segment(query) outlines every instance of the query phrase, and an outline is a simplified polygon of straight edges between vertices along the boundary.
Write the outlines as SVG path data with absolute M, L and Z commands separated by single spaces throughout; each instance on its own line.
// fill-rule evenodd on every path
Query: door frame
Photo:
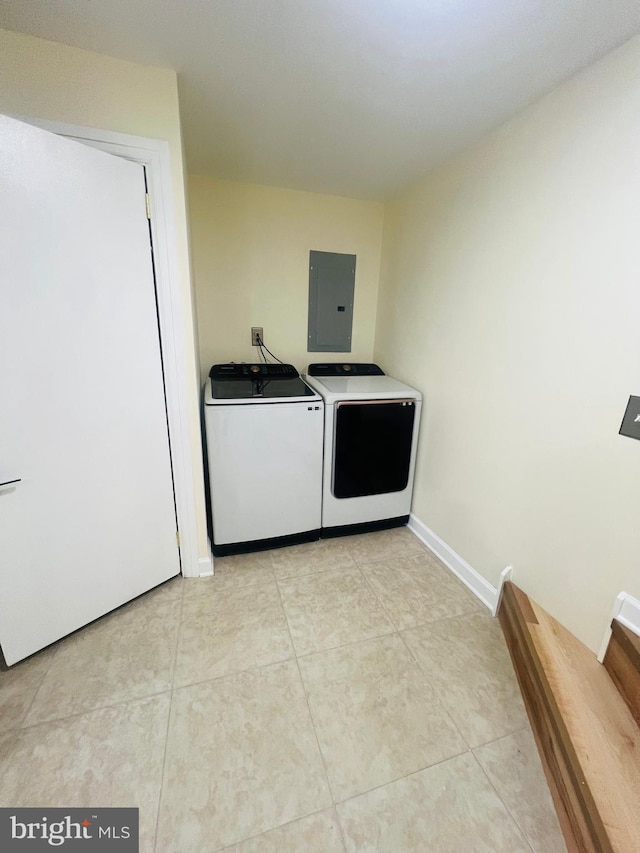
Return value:
M 187 398 L 184 328 L 184 311 L 182 307 L 175 236 L 175 222 L 169 145 L 167 141 L 18 115 L 12 115 L 18 120 L 138 163 L 145 167 L 151 210 L 151 225 L 163 370 L 178 530 L 181 571 L 184 577 L 199 577 L 213 574 L 213 556 L 199 557 L 197 515 L 195 501 L 195 484 L 192 461 L 195 455 L 189 424 L 189 402 Z

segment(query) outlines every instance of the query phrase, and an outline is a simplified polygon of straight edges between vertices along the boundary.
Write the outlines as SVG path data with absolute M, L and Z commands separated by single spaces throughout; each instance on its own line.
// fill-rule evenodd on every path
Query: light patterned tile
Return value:
M 140 602 L 145 601 L 152 602 L 157 606 L 181 599 L 185 585 L 185 579 L 182 575 L 178 575 L 168 580 L 152 589 L 135 600 Z
M 237 845 L 225 848 L 225 853 L 344 853 L 345 850 L 338 821 L 333 810 L 328 810 L 297 820 L 247 840 Z
M 348 853 L 464 853 L 476 853 L 530 853 L 530 849 L 513 820 L 472 755 L 467 753 L 443 763 L 349 800 L 337 806 Z
M 163 760 L 170 702 L 169 693 L 153 697 L 13 732 L 0 739 L 0 805 L 15 807 L 101 807 L 134 806 L 140 809 L 141 851 L 152 852 L 161 784 Z
M 287 659 L 294 656 L 288 629 L 275 581 L 267 584 L 227 589 L 213 595 L 201 595 L 184 599 L 174 685 L 180 686 Z
M 198 853 L 232 844 L 330 806 L 331 800 L 303 688 L 295 661 L 288 661 L 177 690 L 173 696 L 159 826 L 158 853 Z
M 272 551 L 271 556 L 274 572 L 277 578 L 298 577 L 323 571 L 340 570 L 353 567 L 355 565 L 343 538 L 333 538 L 279 549 Z
M 125 607 L 77 632 L 59 643 L 53 660 L 25 720 L 25 726 L 87 711 L 171 689 L 180 615 L 181 600 L 156 605 L 157 598 Z
M 52 663 L 56 649 L 53 647 L 42 651 L 10 668 L 0 671 L 0 733 L 20 726 L 26 715 L 39 687 Z
M 303 657 L 299 662 L 334 798 L 338 802 L 466 751 L 466 745 L 422 672 L 398 635 L 394 634 Z
M 394 628 L 381 605 L 370 589 L 360 571 L 355 568 L 321 573 L 303 577 L 278 581 L 287 618 L 297 655 L 301 655 L 392 632 Z
M 444 620 L 403 632 L 403 637 L 469 745 L 475 747 L 519 730 L 528 724 L 519 689 L 499 623 L 487 613 L 481 612 Z
M 532 732 L 528 728 L 473 750 L 476 757 L 536 853 L 566 853 L 566 848 Z
M 185 598 L 189 598 L 204 594 L 210 594 L 237 587 L 252 586 L 274 580 L 270 552 L 264 551 L 254 553 L 234 555 L 223 557 L 216 557 L 214 561 L 214 575 L 201 578 L 185 578 Z
M 398 629 L 406 629 L 445 618 L 481 610 L 485 606 L 447 570 L 430 557 L 426 551 L 412 556 L 392 558 L 362 566 L 362 571 L 376 593 L 384 603 L 385 608 Z
M 426 548 L 407 526 L 352 536 L 344 537 L 344 541 L 351 555 L 359 565 L 404 556 L 426 552 Z
M 182 575 L 178 575 L 144 593 L 123 605 L 100 619 L 100 624 L 109 622 L 111 620 L 117 620 L 122 613 L 131 613 L 139 611 L 146 615 L 150 613 L 152 614 L 160 607 L 181 601 L 185 584 L 185 580 Z

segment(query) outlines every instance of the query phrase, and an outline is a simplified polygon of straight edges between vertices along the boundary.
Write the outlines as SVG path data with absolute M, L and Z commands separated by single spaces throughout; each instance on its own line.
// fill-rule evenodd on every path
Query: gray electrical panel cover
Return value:
M 308 345 L 308 352 L 351 352 L 351 347 L 355 278 L 356 255 L 316 251 L 310 251 L 309 272 Z

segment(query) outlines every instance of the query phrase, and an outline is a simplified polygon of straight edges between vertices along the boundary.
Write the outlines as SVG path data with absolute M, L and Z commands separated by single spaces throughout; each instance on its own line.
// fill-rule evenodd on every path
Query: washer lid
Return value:
M 238 380 L 228 380 L 218 381 L 210 379 L 206 381 L 204 402 L 206 406 L 223 405 L 254 404 L 262 404 L 292 402 L 316 402 L 320 400 L 317 392 L 309 387 L 301 378 L 274 380 L 270 379 Z
M 367 400 L 409 398 L 421 401 L 421 393 L 415 389 L 386 375 L 380 376 L 306 376 L 304 380 L 322 396 L 326 404 L 332 404 L 339 401 L 348 400 Z

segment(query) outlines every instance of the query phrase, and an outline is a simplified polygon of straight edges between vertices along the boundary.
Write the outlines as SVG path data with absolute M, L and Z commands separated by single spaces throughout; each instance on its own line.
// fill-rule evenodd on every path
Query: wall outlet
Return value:
M 251 346 L 258 346 L 261 342 L 264 343 L 263 327 L 251 327 Z

